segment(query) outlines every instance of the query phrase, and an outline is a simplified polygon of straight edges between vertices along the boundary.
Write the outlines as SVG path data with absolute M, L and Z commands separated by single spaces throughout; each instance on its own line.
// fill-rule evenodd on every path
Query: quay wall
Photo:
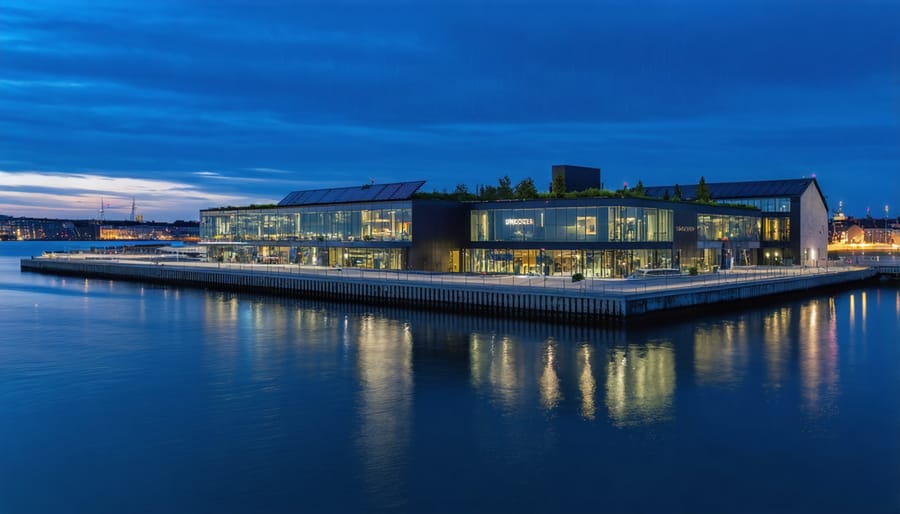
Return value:
M 497 288 L 458 284 L 432 284 L 409 281 L 371 280 L 314 275 L 299 275 L 273 272 L 113 263 L 105 261 L 41 259 L 23 259 L 20 266 L 23 271 L 75 276 L 105 278 L 268 294 L 314 299 L 358 302 L 414 308 L 423 308 L 475 314 L 583 323 L 619 321 L 626 317 L 624 297 L 588 296 L 572 292 L 541 290 L 528 291 L 517 288 Z
M 877 271 L 872 269 L 857 269 L 828 274 L 817 274 L 781 277 L 774 279 L 765 279 L 748 282 L 728 283 L 657 293 L 646 293 L 630 295 L 627 301 L 627 311 L 630 317 L 638 317 L 662 311 L 681 310 L 743 301 L 747 302 L 773 296 L 804 292 L 822 288 L 834 287 L 849 283 L 859 282 L 871 279 L 877 276 Z
M 422 282 L 355 278 L 197 267 L 166 266 L 85 260 L 23 259 L 20 266 L 23 271 L 85 277 L 105 278 L 305 298 L 355 302 L 529 319 L 582 323 L 615 322 L 654 314 L 748 300 L 866 280 L 876 275 L 873 269 L 860 269 L 829 274 L 811 275 L 725 284 L 714 284 L 641 293 L 607 291 L 603 293 L 520 287 L 505 287 L 458 284 L 435 284 Z

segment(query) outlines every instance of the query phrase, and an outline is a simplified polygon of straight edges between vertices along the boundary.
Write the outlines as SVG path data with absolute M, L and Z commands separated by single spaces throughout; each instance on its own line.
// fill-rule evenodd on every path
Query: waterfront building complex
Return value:
M 200 237 L 211 259 L 226 262 L 257 262 L 387 270 L 554 275 L 582 274 L 587 277 L 622 278 L 641 268 L 667 268 L 708 270 L 758 264 L 815 266 L 825 262 L 827 243 L 827 206 L 814 177 L 801 179 L 707 185 L 714 202 L 695 202 L 696 186 L 680 186 L 681 199 L 673 199 L 674 187 L 647 187 L 643 197 L 618 196 L 481 201 L 453 201 L 416 196 L 424 181 L 291 192 L 277 205 L 206 209 L 201 212 Z M 583 176 L 587 170 L 596 170 L 599 185 L 599 168 L 570 167 Z

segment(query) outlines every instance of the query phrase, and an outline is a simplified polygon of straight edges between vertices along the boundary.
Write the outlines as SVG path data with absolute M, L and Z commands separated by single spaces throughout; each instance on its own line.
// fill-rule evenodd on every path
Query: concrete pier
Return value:
M 860 268 L 800 271 L 796 273 L 759 272 L 691 278 L 679 277 L 669 280 L 654 279 L 635 281 L 588 281 L 573 284 L 562 277 L 549 281 L 545 278 L 527 279 L 511 277 L 469 278 L 444 273 L 437 282 L 434 275 L 352 272 L 347 273 L 267 267 L 231 268 L 205 263 L 156 264 L 149 262 L 96 259 L 33 258 L 21 260 L 21 271 L 88 277 L 115 279 L 286 296 L 422 308 L 507 317 L 592 324 L 644 317 L 684 309 L 699 309 L 728 302 L 744 301 L 861 281 L 875 276 L 875 270 Z

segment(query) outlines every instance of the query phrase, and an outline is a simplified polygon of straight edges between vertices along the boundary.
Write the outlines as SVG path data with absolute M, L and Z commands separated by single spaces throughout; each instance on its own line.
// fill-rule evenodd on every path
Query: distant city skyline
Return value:
M 841 200 L 848 216 L 900 215 L 900 146 L 898 76 L 900 3 L 881 1 L 844 3 L 811 1 L 563 2 L 452 1 L 439 4 L 401 1 L 249 2 L 10 0 L 0 10 L 0 215 L 96 219 L 103 201 L 105 218 L 129 219 L 133 197 L 137 214 L 154 221 L 195 220 L 203 208 L 276 202 L 292 190 L 426 179 L 425 191 L 494 185 L 504 175 L 515 183 L 529 177 L 546 191 L 553 163 L 600 167 L 606 189 L 635 185 L 695 184 L 702 175 L 709 182 L 817 177 L 832 212 Z

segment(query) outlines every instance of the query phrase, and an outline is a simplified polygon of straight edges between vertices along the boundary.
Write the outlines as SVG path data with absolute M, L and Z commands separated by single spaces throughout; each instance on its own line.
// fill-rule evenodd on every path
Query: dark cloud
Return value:
M 253 178 L 261 168 L 295 170 L 250 186 L 220 181 L 211 186 L 226 191 L 252 190 L 278 196 L 300 177 L 312 174 L 352 183 L 373 174 L 393 180 L 424 178 L 439 188 L 501 175 L 534 176 L 541 185 L 551 163 L 563 161 L 602 166 L 609 178 L 672 182 L 672 174 L 761 178 L 759 168 L 767 164 L 773 178 L 815 171 L 841 179 L 838 171 L 863 164 L 871 174 L 897 171 L 898 4 L 887 2 L 564 2 L 191 2 L 67 3 L 20 1 L 0 8 L 0 152 L 18 168 L 75 171 L 89 169 L 119 176 L 154 174 L 167 179 L 198 180 L 197 170 L 212 170 L 226 177 Z

